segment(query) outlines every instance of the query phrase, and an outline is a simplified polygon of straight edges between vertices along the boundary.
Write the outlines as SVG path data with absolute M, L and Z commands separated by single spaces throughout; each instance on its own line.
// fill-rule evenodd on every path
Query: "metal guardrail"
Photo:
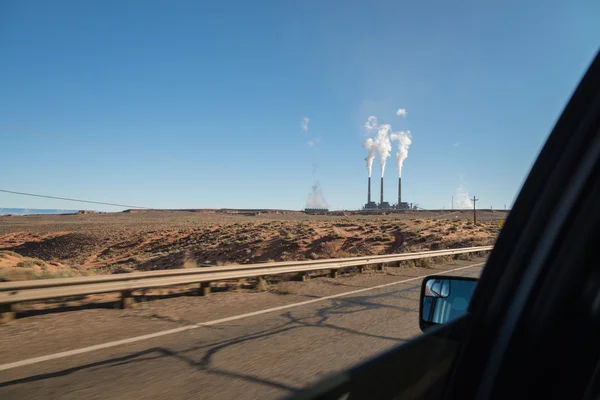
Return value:
M 206 295 L 210 292 L 210 283 L 224 280 L 296 273 L 306 273 L 319 270 L 337 270 L 348 267 L 395 262 L 423 258 L 487 251 L 491 250 L 493 246 L 474 247 L 401 254 L 289 262 L 280 262 L 245 265 L 235 265 L 216 267 L 201 267 L 197 268 L 141 272 L 111 275 L 10 282 L 0 282 L 0 314 L 11 313 L 11 305 L 20 302 L 113 292 L 122 292 L 122 306 L 126 307 L 130 302 L 132 291 L 137 290 L 179 285 L 200 283 L 201 294 Z

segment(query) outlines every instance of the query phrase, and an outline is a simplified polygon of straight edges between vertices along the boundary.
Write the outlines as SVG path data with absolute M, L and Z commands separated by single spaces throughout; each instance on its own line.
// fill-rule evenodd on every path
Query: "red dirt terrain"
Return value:
M 333 215 L 308 215 L 298 212 L 274 211 L 249 212 L 207 211 L 138 211 L 107 214 L 45 215 L 0 217 L 0 278 L 7 280 L 45 278 L 175 268 L 194 267 L 204 265 L 243 264 L 278 261 L 312 259 L 406 252 L 493 244 L 500 228 L 500 221 L 506 217 L 506 212 L 478 211 L 478 225 L 472 223 L 472 211 L 439 212 L 410 211 L 384 215 L 361 215 L 349 213 Z

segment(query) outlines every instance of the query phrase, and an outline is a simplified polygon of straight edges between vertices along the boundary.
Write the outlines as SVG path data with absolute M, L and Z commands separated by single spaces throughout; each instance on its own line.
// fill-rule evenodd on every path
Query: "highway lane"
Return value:
M 37 398 L 95 399 L 163 398 L 169 396 L 180 398 L 243 398 L 276 397 L 292 393 L 334 371 L 346 368 L 389 348 L 403 343 L 418 333 L 418 300 L 421 280 L 404 276 L 390 276 L 384 284 L 413 279 L 406 282 L 332 298 L 322 298 L 310 303 L 223 322 L 117 346 L 0 371 L 0 399 Z M 416 277 L 453 269 L 459 265 L 447 265 L 429 269 L 413 269 L 412 276 Z M 452 273 L 456 275 L 478 276 L 482 267 L 470 267 Z M 338 279 L 352 287 L 354 277 Z M 73 337 L 75 350 L 77 338 Z

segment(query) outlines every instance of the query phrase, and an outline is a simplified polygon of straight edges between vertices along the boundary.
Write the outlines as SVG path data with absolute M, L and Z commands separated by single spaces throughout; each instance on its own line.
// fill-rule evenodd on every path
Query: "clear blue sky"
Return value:
M 428 208 L 447 207 L 458 186 L 481 199 L 477 206 L 510 206 L 555 121 L 600 45 L 600 2 L 596 1 L 454 1 L 217 1 L 213 2 L 183 1 L 6 1 L 0 4 L 0 189 L 155 207 L 303 208 L 312 185 L 319 180 L 331 209 L 357 208 L 366 202 L 365 134 L 363 125 L 370 114 L 397 130 L 410 128 L 414 140 L 403 170 L 403 199 Z M 0 207 L 118 209 L 0 193 Z M 386 199 L 393 203 L 397 195 L 397 174 L 394 168 L 395 145 L 386 172 Z M 373 193 L 379 193 L 379 158 L 375 159 Z M 406 119 L 394 115 L 397 108 L 407 109 Z M 302 117 L 310 118 L 307 132 L 301 128 Z M 59 135 L 65 138 L 26 132 L 29 130 Z

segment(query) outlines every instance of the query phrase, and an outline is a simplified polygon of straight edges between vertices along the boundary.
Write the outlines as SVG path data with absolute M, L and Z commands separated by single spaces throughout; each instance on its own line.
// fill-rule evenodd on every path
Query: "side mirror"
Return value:
M 460 277 L 440 275 L 433 275 L 425 278 L 422 283 L 420 298 L 419 325 L 422 331 L 432 326 L 443 324 L 456 318 L 466 313 L 471 298 L 475 289 L 478 279 L 469 277 Z

